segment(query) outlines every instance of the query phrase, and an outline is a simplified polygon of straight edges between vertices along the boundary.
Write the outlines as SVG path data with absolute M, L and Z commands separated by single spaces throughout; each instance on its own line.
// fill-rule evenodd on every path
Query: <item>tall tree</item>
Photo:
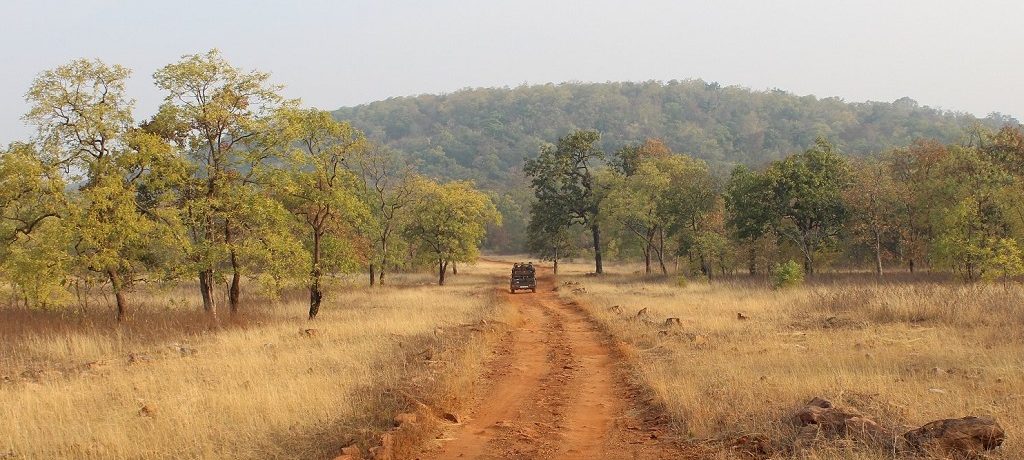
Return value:
M 330 253 L 330 258 L 325 260 L 324 248 L 359 240 L 359 228 L 364 227 L 369 213 L 365 203 L 359 199 L 356 177 L 344 167 L 345 158 L 368 147 L 365 138 L 348 124 L 335 121 L 329 113 L 313 109 L 302 110 L 284 109 L 277 116 L 285 145 L 291 147 L 286 155 L 285 170 L 280 173 L 285 182 L 281 186 L 282 199 L 290 211 L 301 218 L 307 229 L 311 264 L 309 272 L 309 319 L 314 319 L 319 312 L 323 296 L 322 278 L 325 270 L 339 267 L 344 261 L 343 254 Z M 334 238 L 334 244 L 326 240 Z
M 718 229 L 717 221 L 709 218 L 714 217 L 718 203 L 719 186 L 711 175 L 705 162 L 685 155 L 672 155 L 655 157 L 641 165 L 641 171 L 651 170 L 660 172 L 666 185 L 660 189 L 657 197 L 658 213 L 667 217 L 663 231 L 659 232 L 658 244 L 654 248 L 663 272 L 666 272 L 664 261 L 664 248 L 665 232 L 679 243 L 679 249 L 710 247 L 706 244 L 695 245 L 694 243 L 712 241 L 712 235 L 700 235 Z M 711 261 L 712 251 L 698 250 L 695 254 L 699 260 L 701 269 L 705 276 L 711 276 Z M 719 245 L 721 250 L 714 251 L 715 259 L 724 247 Z M 654 176 L 653 171 L 643 175 Z
M 842 199 L 842 192 L 850 186 L 848 166 L 845 160 L 826 139 L 818 138 L 813 147 L 804 152 L 773 163 L 765 173 L 771 187 L 774 217 L 772 221 L 776 233 L 794 245 L 803 256 L 805 273 L 814 273 L 814 256 L 818 250 L 834 243 L 842 230 L 849 213 Z
M 985 270 L 990 266 L 989 259 L 1002 240 L 1011 237 L 1010 214 L 1016 203 L 1016 194 L 1011 193 L 1012 177 L 1007 171 L 991 161 L 978 148 L 954 146 L 949 149 L 949 154 L 939 166 L 941 171 L 936 189 L 940 191 L 935 196 L 943 206 L 935 214 L 935 238 L 932 242 L 932 251 L 938 265 L 952 270 L 968 281 L 974 281 L 986 276 Z
M 874 266 L 877 277 L 883 275 L 882 258 L 885 240 L 898 228 L 900 221 L 898 213 L 901 201 L 906 199 L 902 189 L 894 180 L 889 166 L 878 159 L 867 159 L 853 163 L 852 174 L 853 185 L 844 193 L 844 199 L 850 209 L 850 227 L 855 237 L 872 248 L 874 255 Z
M 773 211 L 771 189 L 764 175 L 751 170 L 745 166 L 738 166 L 732 170 L 723 198 L 726 212 L 726 226 L 730 229 L 731 237 L 739 242 L 748 250 L 747 259 L 748 270 L 751 275 L 757 274 L 757 261 L 761 258 L 758 250 L 763 246 L 756 243 L 765 240 L 772 232 Z
M 438 269 L 438 285 L 444 285 L 448 266 L 453 263 L 474 261 L 478 256 L 480 243 L 483 239 L 487 225 L 492 222 L 500 223 L 500 216 L 490 198 L 485 194 L 475 189 L 471 182 L 457 181 L 441 184 L 424 179 L 418 179 L 414 185 L 415 200 L 412 207 L 412 220 L 405 230 L 408 237 L 421 245 Z
M 571 225 L 566 216 L 560 213 L 544 214 L 552 209 L 548 207 L 533 206 L 530 211 L 530 218 L 527 230 L 528 234 L 527 245 L 528 250 L 542 260 L 552 261 L 554 274 L 558 274 L 560 260 L 571 257 L 577 253 L 571 231 Z
M 932 140 L 917 140 L 908 147 L 895 149 L 885 154 L 884 160 L 890 167 L 895 183 L 903 198 L 897 204 L 896 215 L 899 220 L 897 227 L 899 242 L 898 251 L 912 273 L 921 262 L 929 265 L 929 247 L 936 237 L 935 224 L 945 204 L 942 177 L 945 174 L 943 164 L 949 161 L 950 153 L 946 146 Z
M 118 321 L 125 319 L 128 306 L 125 294 L 131 284 L 131 274 L 141 268 L 146 252 L 153 247 L 155 238 L 172 236 L 162 231 L 173 217 L 166 200 L 162 198 L 166 182 L 180 176 L 183 170 L 169 146 L 153 135 L 134 128 L 131 112 L 133 103 L 126 95 L 125 85 L 130 73 L 125 67 L 107 65 L 100 61 L 82 59 L 42 73 L 34 82 L 26 96 L 32 107 L 24 118 L 38 128 L 38 142 L 45 162 L 63 167 L 71 177 L 69 182 L 79 183 L 70 211 L 65 217 L 73 233 L 73 247 L 79 265 L 108 279 L 116 300 Z M 144 183 L 147 193 L 140 196 L 140 188 Z
M 843 200 L 843 193 L 850 185 L 850 175 L 847 163 L 827 140 L 819 137 L 814 146 L 802 153 L 792 155 L 783 160 L 774 162 L 762 173 L 750 172 L 743 168 L 734 170 L 726 196 L 726 204 L 730 212 L 729 223 L 735 234 L 741 238 L 757 238 L 769 231 L 795 247 L 802 255 L 805 273 L 814 273 L 814 257 L 818 251 L 836 242 L 848 217 L 848 210 Z
M 385 275 L 395 264 L 395 255 L 399 253 L 400 237 L 407 222 L 406 213 L 412 200 L 413 184 L 416 179 L 413 165 L 400 157 L 395 151 L 379 145 L 368 145 L 367 148 L 358 149 L 348 156 L 345 164 L 361 179 L 360 184 L 364 198 L 369 203 L 372 219 L 368 227 L 373 245 L 372 257 L 368 266 L 371 287 L 378 279 L 382 286 L 385 282 Z
M 531 180 L 531 185 L 537 200 L 536 206 L 545 207 L 544 214 L 555 213 L 567 216 L 569 222 L 582 224 L 589 227 L 592 236 L 596 274 L 603 274 L 601 232 L 599 216 L 600 202 L 603 197 L 603 191 L 599 189 L 596 178 L 597 163 L 605 158 L 599 147 L 600 135 L 597 131 L 587 130 L 577 130 L 558 140 L 556 144 L 543 146 L 538 157 L 526 161 L 524 171 Z
M 216 318 L 216 305 L 214 290 L 218 266 L 226 258 L 230 264 L 232 275 L 228 295 L 231 311 L 236 312 L 239 303 L 241 275 L 238 234 L 243 226 L 237 221 L 247 217 L 231 211 L 242 208 L 231 200 L 243 196 L 261 198 L 261 194 L 244 194 L 239 190 L 260 166 L 264 166 L 268 155 L 267 149 L 246 148 L 266 127 L 268 115 L 282 103 L 278 87 L 268 84 L 269 74 L 242 70 L 229 64 L 216 49 L 206 53 L 184 56 L 179 62 L 165 66 L 154 74 L 155 84 L 167 94 L 158 114 L 150 124 L 150 129 L 172 140 L 189 155 L 196 165 L 195 178 L 184 186 L 186 199 L 184 204 L 194 249 L 191 256 L 198 277 L 204 310 Z

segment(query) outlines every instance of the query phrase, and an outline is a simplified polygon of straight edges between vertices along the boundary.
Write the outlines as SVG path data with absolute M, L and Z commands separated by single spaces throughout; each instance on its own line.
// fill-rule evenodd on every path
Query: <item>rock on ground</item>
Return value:
M 922 453 L 935 454 L 957 458 L 974 458 L 984 452 L 999 447 L 1005 439 L 1005 433 L 1001 426 L 991 417 L 975 417 L 971 416 L 957 419 L 946 419 L 930 422 L 917 429 L 906 432 L 903 436 L 908 448 Z

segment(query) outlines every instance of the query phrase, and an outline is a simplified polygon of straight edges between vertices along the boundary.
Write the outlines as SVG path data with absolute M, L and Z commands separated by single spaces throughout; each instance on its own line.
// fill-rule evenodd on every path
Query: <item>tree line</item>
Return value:
M 1008 123 L 1017 123 L 1012 117 L 996 113 L 980 119 L 969 114 L 926 107 L 907 97 L 890 102 L 849 102 L 833 97 L 801 96 L 777 89 L 756 90 L 695 79 L 691 80 L 525 85 L 508 88 L 472 88 L 445 94 L 397 97 L 335 111 L 336 118 L 349 120 L 371 138 L 419 160 L 421 171 L 441 178 L 474 180 L 482 187 L 493 191 L 504 225 L 489 234 L 485 247 L 508 252 L 521 251 L 528 223 L 530 190 L 521 173 L 523 153 L 533 154 L 542 143 L 550 142 L 578 127 L 591 127 L 603 133 L 597 147 L 609 153 L 628 143 L 649 138 L 660 139 L 671 151 L 688 153 L 704 161 L 716 175 L 726 175 L 736 165 L 758 166 L 807 148 L 820 135 L 849 156 L 864 156 L 912 143 L 916 139 L 932 139 L 945 144 L 960 142 L 975 123 L 994 130 Z
M 996 131 L 977 125 L 963 143 L 945 143 L 925 139 L 863 157 L 848 157 L 822 136 L 805 149 L 758 168 L 737 165 L 726 178 L 714 175 L 705 161 L 674 152 L 659 138 L 622 146 L 607 156 L 600 148 L 600 133 L 592 130 L 577 130 L 542 148 L 536 158 L 526 160 L 524 167 L 536 199 L 530 211 L 529 250 L 548 261 L 575 255 L 584 247 L 593 254 L 596 273 L 603 273 L 603 257 L 642 257 L 646 273 L 669 273 L 669 263 L 682 265 L 679 271 L 711 277 L 746 269 L 750 274 L 765 273 L 784 260 L 797 260 L 808 275 L 835 263 L 852 268 L 868 264 L 882 277 L 886 266 L 901 266 L 911 272 L 922 268 L 953 273 L 965 280 L 998 279 L 1005 281 L 1024 272 L 1020 242 L 1024 235 L 1024 216 L 1019 205 L 1024 197 L 1024 131 L 1018 124 L 1008 124 Z
M 0 280 L 10 285 L 11 301 L 30 307 L 55 307 L 88 300 L 84 292 L 97 286 L 113 293 L 119 322 L 129 313 L 128 292 L 144 281 L 195 280 L 204 311 L 216 318 L 221 285 L 231 314 L 240 310 L 242 282 L 254 282 L 272 289 L 299 282 L 309 288 L 309 319 L 317 316 L 324 296 L 324 276 L 341 272 L 368 271 L 370 284 L 383 283 L 389 271 L 424 265 L 438 267 L 438 284 L 444 284 L 447 266 L 476 258 L 487 227 L 501 221 L 492 199 L 468 181 L 438 182 L 416 172 L 416 165 L 393 150 L 372 142 L 348 123 L 336 121 L 329 112 L 301 107 L 298 101 L 284 99 L 265 72 L 240 70 L 214 51 L 185 57 L 156 71 L 152 79 L 166 97 L 155 116 L 138 122 L 132 117 L 133 102 L 125 89 L 130 70 L 96 60 L 78 60 L 39 74 L 25 97 L 31 106 L 24 119 L 38 130 L 31 140 L 13 143 L 0 153 Z

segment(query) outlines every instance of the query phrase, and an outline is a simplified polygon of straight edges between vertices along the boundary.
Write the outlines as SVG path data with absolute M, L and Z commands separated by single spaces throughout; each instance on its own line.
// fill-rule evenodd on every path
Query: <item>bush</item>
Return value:
M 793 260 L 787 262 L 775 265 L 772 271 L 772 286 L 776 289 L 780 289 L 799 285 L 803 283 L 804 279 L 804 274 L 802 266 Z

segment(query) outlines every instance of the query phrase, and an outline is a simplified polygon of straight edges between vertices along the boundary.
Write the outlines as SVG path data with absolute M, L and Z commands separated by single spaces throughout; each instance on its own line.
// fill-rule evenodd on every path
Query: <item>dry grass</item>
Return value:
M 249 298 L 245 316 L 213 327 L 196 309 L 190 290 L 173 287 L 136 295 L 139 306 L 130 325 L 114 327 L 104 307 L 94 311 L 63 313 L 4 310 L 0 322 L 0 442 L 0 458 L 328 458 L 353 441 L 366 444 L 374 434 L 391 426 L 393 414 L 410 408 L 410 398 L 429 390 L 431 404 L 455 404 L 465 380 L 460 374 L 473 374 L 488 343 L 462 326 L 499 314 L 489 266 L 467 267 L 445 287 L 429 286 L 429 276 L 392 277 L 395 286 L 382 289 L 332 289 L 317 321 L 305 321 L 306 304 L 299 292 L 273 304 Z
M 579 298 L 605 326 L 635 352 L 636 378 L 662 402 L 682 432 L 696 440 L 728 439 L 751 432 L 766 435 L 780 446 L 792 446 L 797 431 L 786 420 L 796 407 L 818 395 L 868 414 L 894 433 L 935 419 L 979 415 L 993 415 L 1007 432 L 1007 441 L 995 458 L 1015 459 L 1024 457 L 1024 286 L 963 285 L 920 279 L 880 284 L 863 277 L 832 277 L 794 289 L 773 292 L 762 283 L 740 279 L 711 283 L 692 283 L 680 288 L 673 280 L 614 274 L 598 278 L 582 276 L 591 267 L 581 264 L 564 266 L 562 281 L 579 282 L 586 292 L 560 289 L 562 295 Z M 819 458 L 891 458 L 874 446 L 828 442 L 784 456 Z M 645 306 L 651 312 L 650 323 L 631 317 Z M 680 317 L 682 326 L 668 329 L 662 325 L 666 317 Z M 614 304 L 622 307 L 622 315 L 609 310 Z M 737 319 L 737 312 L 749 318 Z

